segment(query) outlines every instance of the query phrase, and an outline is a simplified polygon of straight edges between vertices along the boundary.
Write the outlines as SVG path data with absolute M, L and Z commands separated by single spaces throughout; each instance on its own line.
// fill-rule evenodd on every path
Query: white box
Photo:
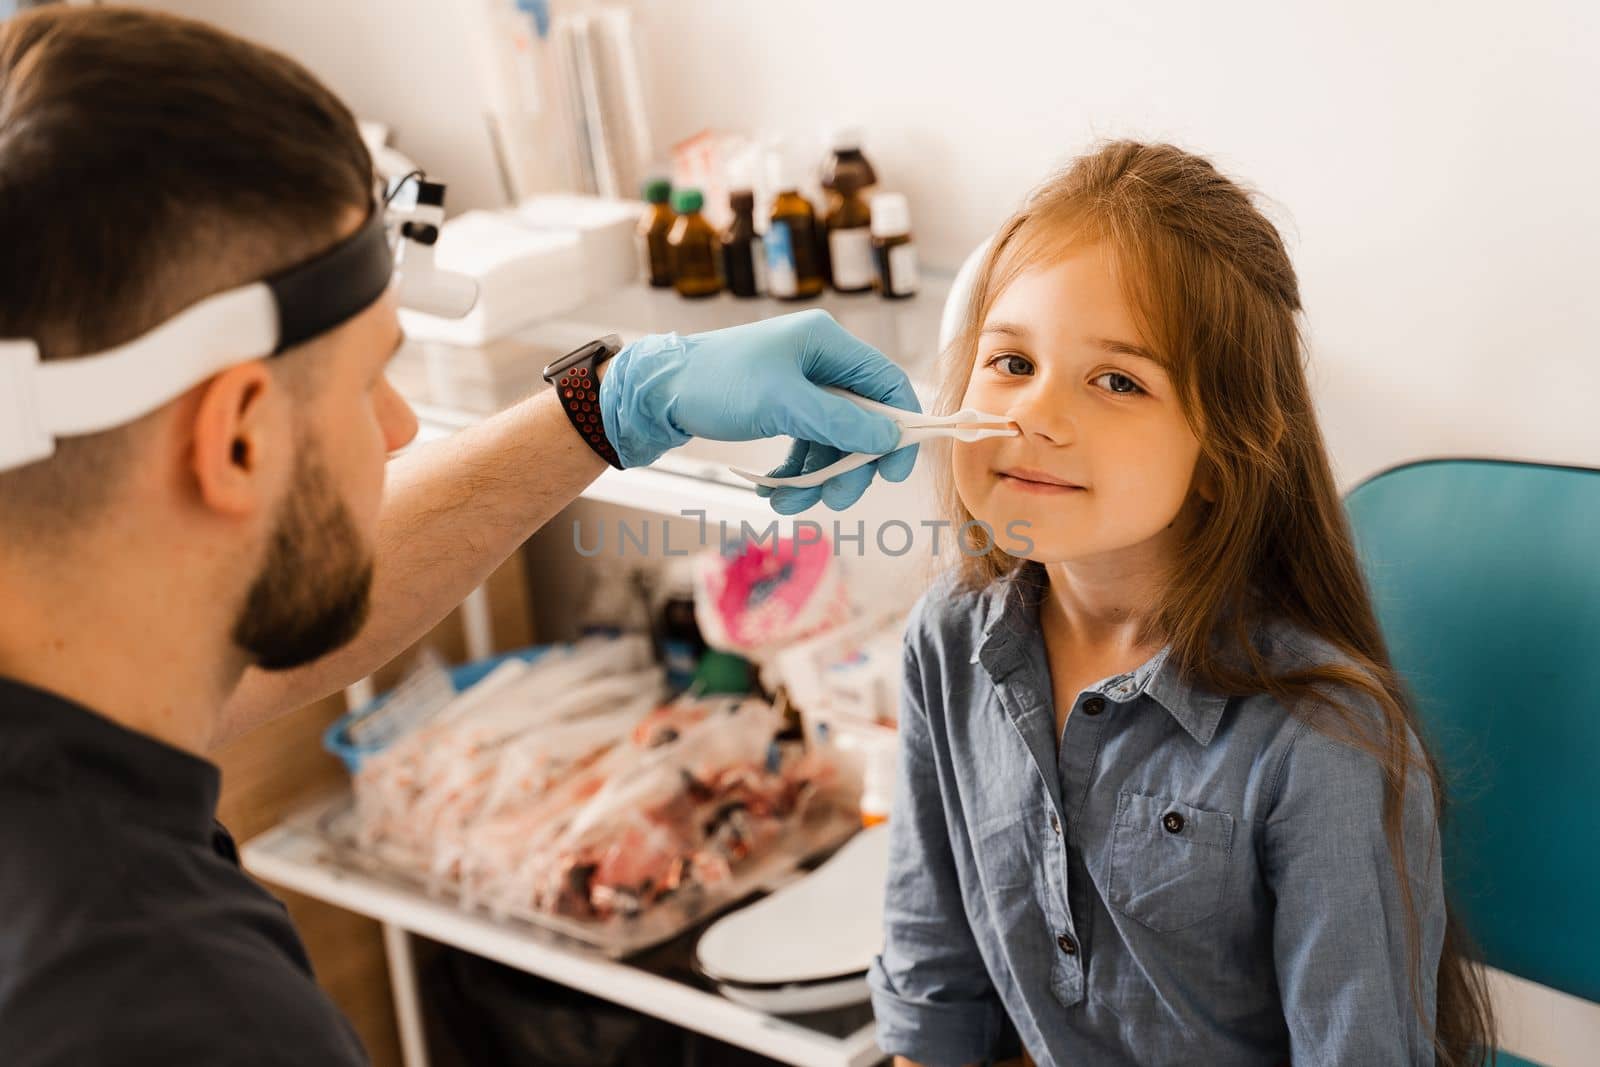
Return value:
M 472 347 L 488 344 L 534 322 L 572 309 L 585 300 L 584 259 L 580 238 L 575 230 L 534 229 L 522 224 L 512 213 L 471 211 L 446 221 L 434 250 L 438 269 L 460 272 L 478 280 L 479 300 L 466 317 L 453 320 L 402 309 L 400 322 L 410 338 Z
M 591 300 L 639 280 L 642 267 L 637 231 L 645 206 L 642 202 L 575 195 L 547 195 L 526 199 L 515 208 L 518 217 L 533 227 L 543 230 L 571 230 L 577 233 L 582 249 L 586 289 Z

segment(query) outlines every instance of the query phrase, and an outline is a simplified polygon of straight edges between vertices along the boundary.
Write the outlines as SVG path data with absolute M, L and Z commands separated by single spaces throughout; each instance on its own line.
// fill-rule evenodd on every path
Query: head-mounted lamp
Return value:
M 339 326 L 367 308 L 394 283 L 399 305 L 446 317 L 464 317 L 477 299 L 475 280 L 434 268 L 433 253 L 443 219 L 444 185 L 429 182 L 418 172 L 399 180 L 358 231 L 312 259 L 261 280 L 209 296 L 133 340 L 107 351 L 71 359 L 43 362 L 33 339 L 0 340 L 0 472 L 51 457 L 57 439 L 106 431 L 141 418 L 231 365 L 279 354 Z

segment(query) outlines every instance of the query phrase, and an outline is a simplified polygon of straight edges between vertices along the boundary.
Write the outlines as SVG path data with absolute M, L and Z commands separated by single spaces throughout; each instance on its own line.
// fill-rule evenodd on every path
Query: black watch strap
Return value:
M 598 366 L 621 350 L 621 340 L 615 335 L 609 335 L 585 345 L 554 361 L 545 368 L 543 377 L 553 385 L 570 422 L 592 449 L 614 468 L 623 469 L 620 459 L 606 436 L 600 405 Z

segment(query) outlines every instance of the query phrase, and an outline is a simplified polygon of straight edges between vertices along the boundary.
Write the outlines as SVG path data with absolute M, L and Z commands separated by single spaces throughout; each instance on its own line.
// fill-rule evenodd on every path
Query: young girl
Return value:
M 1202 159 L 1166 145 L 1107 144 L 1043 186 L 1002 229 L 982 265 L 960 338 L 946 355 L 940 411 L 969 406 L 1011 416 L 1021 436 L 954 446 L 942 475 L 952 519 L 970 533 L 961 562 L 919 601 L 908 626 L 885 947 L 871 974 L 881 1047 L 906 1061 L 949 1066 L 986 1060 L 1010 1023 L 1040 1065 L 1477 1064 L 1492 1037 L 1487 998 L 1448 915 L 1441 878 L 1439 775 L 1417 736 L 1368 599 L 1303 376 L 1297 280 L 1278 233 L 1238 187 Z

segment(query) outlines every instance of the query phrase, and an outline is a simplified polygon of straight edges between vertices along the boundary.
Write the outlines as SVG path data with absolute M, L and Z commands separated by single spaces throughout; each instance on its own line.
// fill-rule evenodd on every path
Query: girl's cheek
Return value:
M 952 446 L 951 467 L 957 494 L 970 511 L 978 501 L 977 497 L 980 493 L 982 481 L 991 459 L 986 453 L 991 442 L 971 443 L 954 442 Z

